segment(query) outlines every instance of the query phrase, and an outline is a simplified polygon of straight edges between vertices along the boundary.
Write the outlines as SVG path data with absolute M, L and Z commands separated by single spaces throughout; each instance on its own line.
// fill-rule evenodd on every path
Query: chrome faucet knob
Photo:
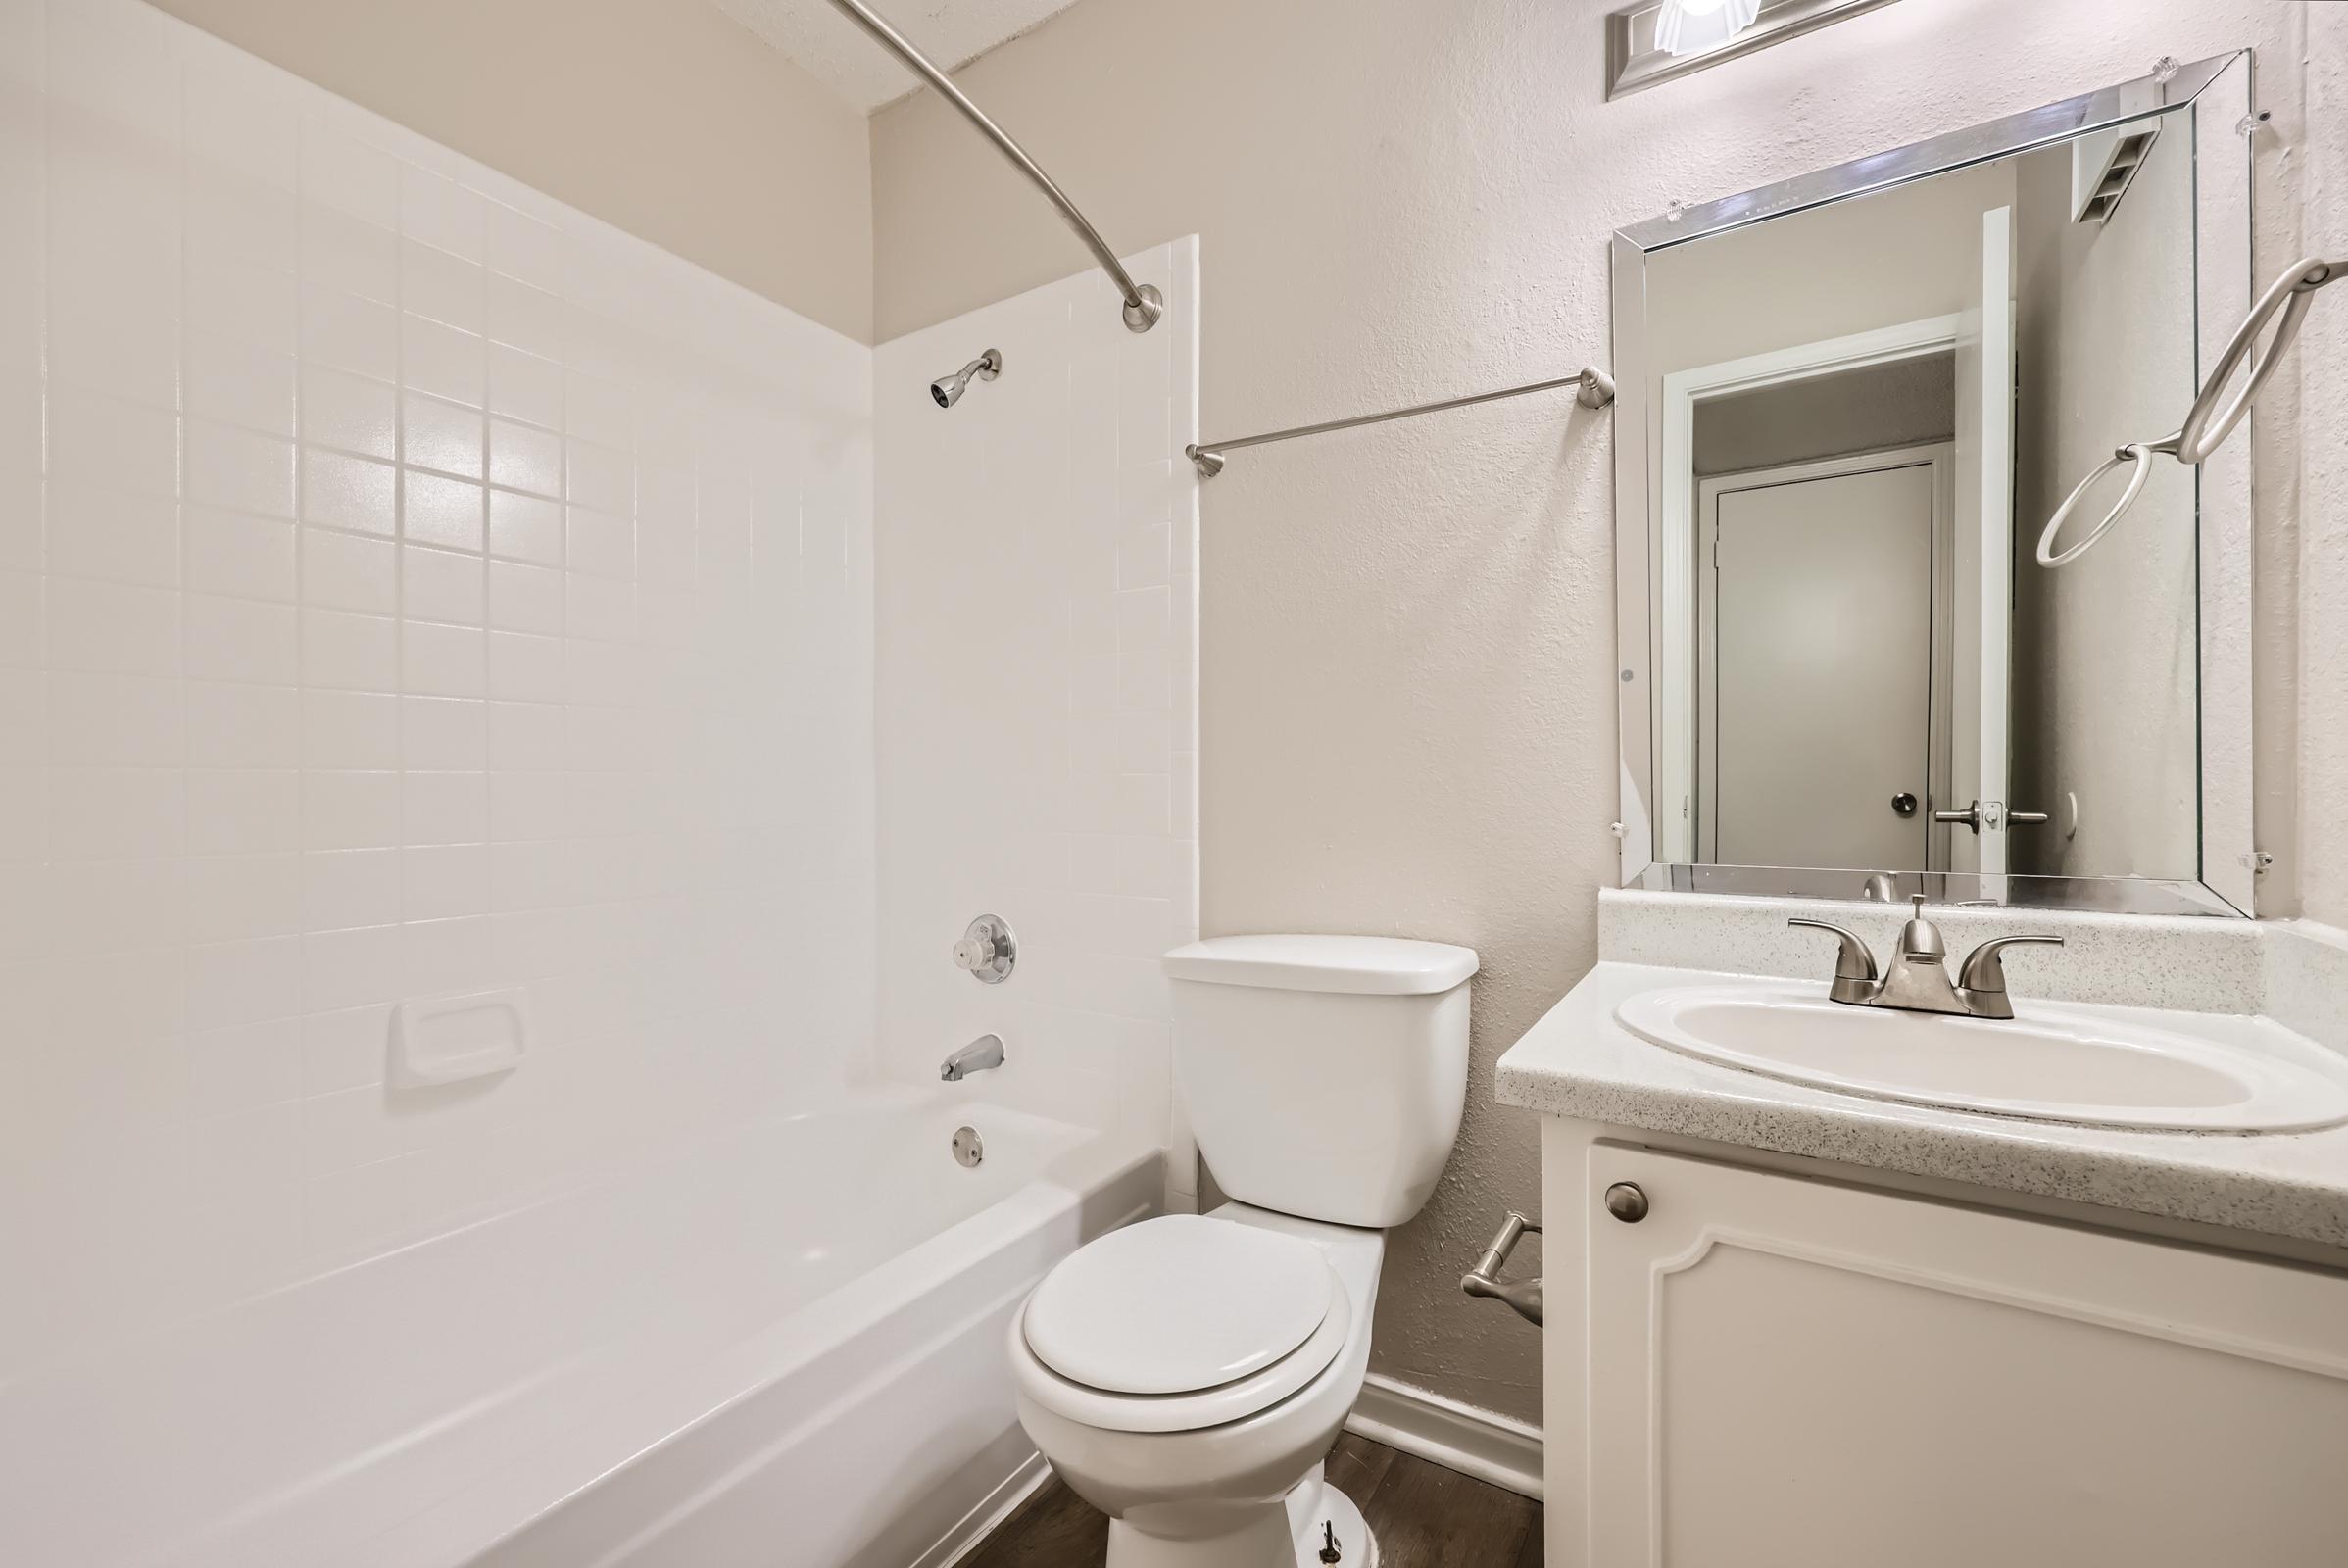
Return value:
M 1010 976 L 1016 962 L 1016 943 L 1008 924 L 997 915 L 985 914 L 971 921 L 960 940 L 954 945 L 953 954 L 955 965 L 985 984 L 998 984 Z

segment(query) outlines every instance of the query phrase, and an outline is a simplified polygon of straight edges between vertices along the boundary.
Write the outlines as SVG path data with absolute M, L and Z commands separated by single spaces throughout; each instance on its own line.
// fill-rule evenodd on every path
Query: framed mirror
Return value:
M 2252 912 L 2249 442 L 2240 439 L 2197 468 L 2160 451 L 2250 300 L 2250 55 L 2212 59 L 1778 185 L 1669 214 L 1616 233 L 1613 245 L 1624 884 L 1838 898 L 1900 896 L 2174 913 Z M 2130 442 L 2156 449 L 2089 485 L 2056 538 L 2041 538 L 2074 487 Z M 2134 503 L 2084 551 L 2077 548 L 2139 476 Z

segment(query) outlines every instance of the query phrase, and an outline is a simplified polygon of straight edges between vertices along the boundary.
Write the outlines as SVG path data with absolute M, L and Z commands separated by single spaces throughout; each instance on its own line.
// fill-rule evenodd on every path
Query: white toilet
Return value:
M 1371 1568 L 1377 1549 L 1352 1502 L 1322 1481 L 1322 1464 L 1363 1384 L 1386 1228 L 1408 1221 L 1431 1195 L 1457 1135 L 1465 1089 L 1474 952 L 1455 946 L 1379 938 L 1267 935 L 1204 940 L 1165 956 L 1174 995 L 1173 1053 L 1178 1086 L 1204 1158 L 1231 1201 L 1206 1216 L 1166 1215 L 1101 1237 L 1061 1262 L 1033 1291 L 1010 1327 L 1021 1423 L 1071 1489 L 1110 1516 L 1109 1568 L 1287 1568 L 1330 1562 Z

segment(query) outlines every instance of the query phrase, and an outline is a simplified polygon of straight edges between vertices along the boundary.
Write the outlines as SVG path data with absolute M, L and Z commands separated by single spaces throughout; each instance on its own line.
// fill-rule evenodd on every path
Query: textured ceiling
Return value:
M 711 0 L 720 9 L 866 113 L 911 90 L 917 83 L 913 75 L 825 0 Z M 876 9 L 923 53 L 949 71 L 1034 26 L 1072 4 L 1074 0 L 879 0 Z

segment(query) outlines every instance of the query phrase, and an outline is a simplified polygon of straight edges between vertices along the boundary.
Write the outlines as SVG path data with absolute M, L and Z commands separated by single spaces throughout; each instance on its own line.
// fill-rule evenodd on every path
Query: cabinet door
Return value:
M 2348 1278 L 2123 1236 L 1602 1144 L 1590 1150 L 1587 1254 L 1588 1561 L 1594 1568 L 2277 1568 L 2348 1563 Z M 1607 1216 L 1601 1195 L 1613 1182 L 1637 1183 L 1650 1206 L 1638 1224 Z

